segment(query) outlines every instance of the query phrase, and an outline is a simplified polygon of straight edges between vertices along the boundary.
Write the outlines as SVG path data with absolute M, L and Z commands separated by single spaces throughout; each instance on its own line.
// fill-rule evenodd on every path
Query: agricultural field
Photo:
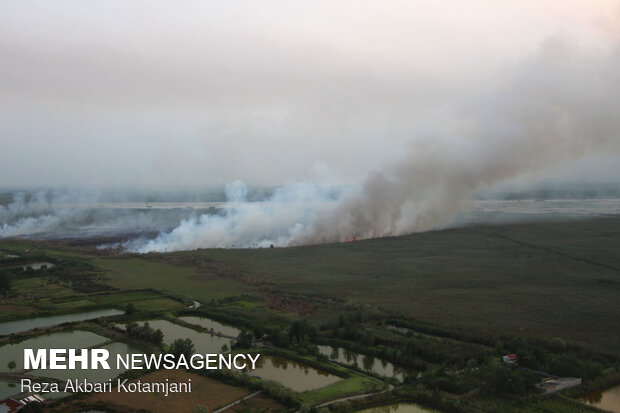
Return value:
M 249 282 L 262 283 L 274 294 L 294 294 L 308 297 L 319 296 L 344 302 L 345 306 L 365 305 L 382 311 L 457 330 L 473 330 L 482 334 L 495 333 L 550 339 L 557 337 L 592 350 L 620 356 L 620 308 L 617 304 L 620 287 L 620 219 L 609 218 L 579 222 L 540 223 L 495 227 L 470 227 L 349 243 L 280 249 L 227 250 L 204 250 L 157 255 L 158 260 L 190 263 L 209 259 L 212 266 L 233 274 L 242 274 Z
M 110 278 L 106 282 L 113 287 L 121 289 L 151 288 L 202 301 L 227 297 L 242 294 L 246 289 L 244 284 L 238 281 L 218 276 L 211 271 L 199 267 L 179 265 L 174 265 L 146 260 L 142 257 L 107 257 L 91 259 L 90 263 L 106 272 Z

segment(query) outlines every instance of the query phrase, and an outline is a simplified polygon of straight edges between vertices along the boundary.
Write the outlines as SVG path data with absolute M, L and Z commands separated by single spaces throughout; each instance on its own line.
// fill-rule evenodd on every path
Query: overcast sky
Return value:
M 614 0 L 564 0 L 290 1 L 166 1 L 0 0 L 0 186 L 137 186 L 156 187 L 217 185 L 240 179 L 252 184 L 280 184 L 302 179 L 332 179 L 338 182 L 352 182 L 402 152 L 417 136 L 439 133 L 457 124 L 448 114 L 452 107 L 501 82 L 512 66 L 529 56 L 549 37 L 565 37 L 587 48 L 605 48 L 609 39 L 618 35 L 618 2 Z M 553 171 L 550 175 L 604 180 L 620 174 L 618 158 L 601 157 Z

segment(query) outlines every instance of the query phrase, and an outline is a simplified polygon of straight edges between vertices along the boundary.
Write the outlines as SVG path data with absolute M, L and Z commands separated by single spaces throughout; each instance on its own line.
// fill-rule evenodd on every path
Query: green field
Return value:
M 245 289 L 245 285 L 232 279 L 220 277 L 196 267 L 181 265 L 173 265 L 146 260 L 140 257 L 124 257 L 122 258 L 94 258 L 90 263 L 106 271 L 109 276 L 108 284 L 114 287 L 122 289 L 145 288 L 151 288 L 172 293 L 201 301 L 205 301 L 241 294 Z
M 33 299 L 18 299 L 12 300 L 7 303 L 0 303 L 0 321 L 5 321 L 20 318 L 32 317 L 38 315 L 69 313 L 101 308 L 111 308 L 124 309 L 127 304 L 132 303 L 138 311 L 175 311 L 184 309 L 185 305 L 181 302 L 154 291 L 148 290 L 109 292 L 102 292 L 91 294 L 79 294 L 66 287 L 61 286 L 55 283 L 50 283 L 43 277 L 17 279 L 13 284 L 13 289 L 31 295 Z
M 597 351 L 620 355 L 620 260 L 620 218 L 589 221 L 455 229 L 349 243 L 280 249 L 228 250 L 205 250 L 159 255 L 158 260 L 194 262 L 198 259 L 208 259 L 230 272 L 244 274 L 247 278 L 268 283 L 270 291 L 330 297 L 352 304 L 368 304 L 382 310 L 450 328 L 467 329 L 483 332 L 546 338 L 560 337 L 568 341 Z

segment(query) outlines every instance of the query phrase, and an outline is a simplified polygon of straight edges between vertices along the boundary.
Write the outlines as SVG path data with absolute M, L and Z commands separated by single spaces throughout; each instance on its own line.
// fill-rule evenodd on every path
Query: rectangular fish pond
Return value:
M 343 348 L 320 345 L 318 347 L 320 353 L 326 356 L 331 360 L 336 361 L 342 364 L 350 366 L 356 366 L 360 369 L 370 372 L 382 377 L 389 378 L 393 377 L 403 382 L 405 377 L 406 369 L 396 366 L 390 362 L 367 355 L 356 353 Z
M 343 379 L 342 378 L 325 371 L 320 370 L 282 357 L 270 355 L 261 355 L 257 363 L 257 368 L 247 373 L 265 380 L 273 380 L 297 392 L 304 392 L 318 389 L 329 385 Z
M 38 317 L 23 319 L 2 323 L 0 323 L 0 335 L 7 335 L 30 330 L 35 328 L 48 327 L 61 324 L 67 322 L 71 322 L 82 321 L 96 318 L 123 314 L 123 311 L 115 309 L 103 309 L 101 310 L 97 310 L 68 314 L 52 316 Z

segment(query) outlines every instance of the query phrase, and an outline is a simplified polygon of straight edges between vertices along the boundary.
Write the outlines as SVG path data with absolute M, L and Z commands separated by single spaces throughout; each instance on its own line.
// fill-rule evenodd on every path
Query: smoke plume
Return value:
M 545 43 L 538 53 L 513 71 L 503 85 L 491 93 L 468 101 L 455 115 L 460 117 L 459 128 L 450 136 L 435 135 L 416 139 L 406 157 L 368 175 L 362 183 L 349 189 L 335 202 L 300 209 L 292 207 L 288 202 L 301 200 L 291 196 L 283 204 L 277 195 L 275 202 L 238 208 L 230 215 L 216 219 L 206 216 L 184 222 L 170 233 L 162 234 L 152 241 L 130 246 L 131 250 L 143 252 L 221 246 L 301 245 L 397 235 L 440 228 L 449 224 L 481 188 L 496 185 L 522 175 L 534 175 L 595 153 L 617 153 L 620 149 L 620 70 L 619 47 L 615 45 L 607 50 L 588 51 L 560 39 L 553 39 Z M 304 200 L 321 199 L 308 195 Z
M 54 238 L 104 236 L 165 231 L 174 228 L 180 220 L 195 215 L 197 211 L 185 209 L 147 209 L 143 203 L 120 203 L 118 199 L 112 200 L 108 197 L 101 197 L 100 193 L 88 191 L 68 190 L 41 190 L 33 193 L 17 192 L 6 206 L 0 205 L 0 238 L 17 237 L 44 238 Z
M 307 232 L 291 241 L 295 245 L 311 243 L 344 241 L 351 238 L 361 239 L 402 234 L 439 228 L 448 224 L 481 187 L 491 186 L 525 174 L 536 174 L 594 153 L 618 153 L 620 146 L 620 51 L 617 44 L 608 50 L 590 52 L 558 39 L 551 39 L 543 46 L 537 55 L 514 71 L 510 79 L 496 92 L 472 102 L 461 112 L 464 116 L 459 136 L 447 138 L 437 136 L 418 141 L 405 158 L 381 170 L 371 173 L 358 190 L 348 194 L 331 210 L 319 215 Z
M 294 239 L 298 238 L 316 218 L 317 214 L 327 210 L 332 205 L 334 194 L 329 187 L 308 183 L 303 183 L 277 188 L 272 196 L 262 202 L 246 202 L 247 188 L 242 182 L 238 181 L 226 186 L 228 206 L 224 214 L 205 214 L 189 219 L 184 219 L 173 231 L 161 233 L 154 239 L 137 239 L 124 244 L 124 248 L 134 252 L 139 252 L 187 250 L 209 247 L 220 248 L 286 246 Z
M 138 236 L 121 244 L 125 250 L 139 252 L 184 250 L 212 247 L 257 247 L 302 245 L 397 235 L 440 228 L 450 224 L 480 189 L 492 187 L 521 176 L 539 176 L 547 171 L 591 155 L 620 153 L 620 49 L 617 42 L 606 48 L 583 48 L 557 37 L 546 42 L 535 55 L 508 71 L 500 84 L 490 86 L 491 91 L 471 98 L 449 109 L 450 128 L 437 125 L 437 132 L 413 137 L 410 149 L 404 157 L 370 173 L 358 184 L 335 192 L 331 186 L 313 182 L 303 182 L 279 188 L 261 202 L 247 202 L 248 188 L 240 181 L 226 187 L 227 206 L 215 212 L 164 210 L 124 213 L 117 210 L 85 208 L 78 210 L 59 206 L 63 198 L 37 195 L 28 200 L 17 196 L 10 205 L 0 208 L 0 237 L 29 236 L 40 234 L 108 234 L 127 230 L 160 232 L 156 237 Z

